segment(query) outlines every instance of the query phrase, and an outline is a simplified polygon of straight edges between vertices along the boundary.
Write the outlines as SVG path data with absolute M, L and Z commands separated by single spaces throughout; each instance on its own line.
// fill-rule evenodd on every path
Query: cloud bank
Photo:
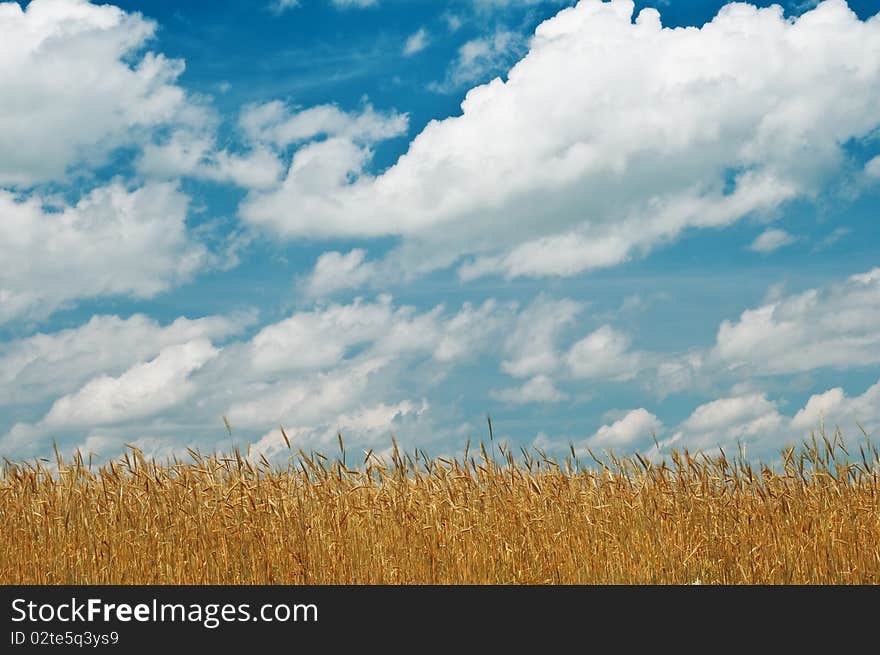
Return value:
M 493 274 L 509 277 L 569 276 L 627 261 L 695 228 L 720 228 L 754 214 L 770 215 L 787 201 L 815 198 L 818 189 L 831 187 L 847 166 L 846 142 L 865 138 L 880 126 L 880 19 L 860 20 L 841 0 L 830 0 L 796 18 L 785 18 L 779 6 L 761 9 L 745 4 L 729 4 L 703 27 L 663 28 L 658 11 L 644 8 L 636 17 L 630 0 L 583 1 L 539 25 L 525 55 L 505 76 L 468 91 L 459 116 L 429 122 L 393 167 L 376 175 L 369 173 L 370 150 L 335 141 L 306 143 L 294 156 L 283 182 L 276 189 L 252 192 L 240 208 L 241 217 L 287 238 L 344 238 L 399 237 L 403 243 L 390 257 L 411 274 L 458 264 L 462 280 Z

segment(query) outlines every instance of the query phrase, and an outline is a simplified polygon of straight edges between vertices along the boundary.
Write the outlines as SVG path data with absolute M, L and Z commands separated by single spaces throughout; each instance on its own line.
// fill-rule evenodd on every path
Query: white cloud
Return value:
M 500 332 L 513 315 L 513 307 L 490 300 L 477 307 L 465 302 L 457 313 L 445 317 L 442 305 L 419 314 L 412 306 L 395 307 L 390 296 L 382 294 L 375 302 L 366 302 L 359 298 L 348 304 L 334 304 L 296 313 L 286 319 L 265 327 L 252 338 L 247 347 L 247 358 L 250 368 L 262 375 L 268 373 L 321 370 L 338 365 L 349 356 L 352 350 L 360 349 L 364 358 L 393 359 L 403 354 L 418 354 L 429 355 L 440 364 L 462 360 L 488 347 L 494 335 Z
M 278 186 L 285 172 L 280 152 L 292 145 L 300 145 L 326 136 L 330 141 L 328 145 L 314 144 L 317 153 L 335 153 L 342 161 L 350 158 L 357 160 L 368 156 L 370 144 L 406 133 L 409 118 L 404 114 L 377 112 L 367 103 L 360 112 L 346 112 L 333 105 L 321 105 L 302 110 L 293 110 L 279 100 L 265 103 L 248 105 L 241 110 L 237 126 L 239 133 L 246 139 L 248 147 L 237 152 L 217 148 L 216 126 L 214 122 L 177 129 L 160 140 L 145 144 L 137 160 L 137 167 L 140 173 L 156 178 L 172 179 L 183 176 L 223 183 L 230 182 L 247 189 L 270 190 Z M 301 160 L 311 158 L 304 154 Z
M 142 142 L 154 128 L 170 124 L 197 124 L 204 120 L 206 113 L 191 102 L 176 81 L 184 69 L 183 63 L 143 49 L 155 33 L 156 25 L 138 13 L 129 13 L 110 5 L 97 5 L 81 0 L 32 0 L 24 9 L 16 2 L 0 3 L 0 136 L 0 185 L 22 187 L 44 182 L 65 180 L 69 169 L 80 163 L 101 163 L 115 147 Z
M 525 378 L 540 375 L 573 381 L 588 381 L 593 384 L 631 381 L 661 398 L 685 390 L 699 390 L 716 394 L 718 388 L 733 384 L 736 389 L 756 388 L 752 383 L 757 377 L 798 375 L 826 367 L 842 370 L 868 367 L 880 363 L 880 268 L 822 287 L 786 297 L 782 289 L 774 288 L 762 306 L 743 311 L 738 319 L 721 321 L 714 345 L 675 352 L 640 349 L 632 344 L 627 334 L 607 324 L 575 337 L 575 341 L 567 346 L 562 338 L 582 307 L 570 299 L 550 301 L 542 297 L 517 315 L 505 340 L 501 370 L 511 376 Z
M 573 345 L 566 356 L 566 361 L 572 375 L 576 378 L 583 378 L 625 380 L 635 377 L 641 366 L 642 357 L 639 353 L 631 352 L 628 338 L 608 325 L 605 324 Z
M 759 376 L 781 376 L 801 374 L 827 367 L 839 370 L 869 367 L 880 363 L 880 268 L 822 287 L 787 296 L 775 286 L 762 305 L 743 311 L 737 319 L 721 321 L 713 347 L 699 348 L 676 354 L 617 348 L 621 358 L 632 365 L 631 371 L 661 396 L 686 389 L 709 389 L 733 381 L 748 382 Z M 604 379 L 612 374 L 606 371 Z
M 728 456 L 737 456 L 741 452 L 747 456 L 767 457 L 776 453 L 791 438 L 786 419 L 779 412 L 776 403 L 767 399 L 766 395 L 756 393 L 747 395 L 722 398 L 705 403 L 697 407 L 690 416 L 680 423 L 676 431 L 669 437 L 659 440 L 658 445 L 649 449 L 648 454 L 653 460 L 667 454 L 673 449 L 715 453 L 720 446 Z
M 700 375 L 704 377 L 711 377 L 711 372 L 706 372 L 706 357 L 704 351 L 694 350 L 686 353 L 672 356 L 647 358 L 642 360 L 657 364 L 653 379 L 649 379 L 649 385 L 659 396 L 663 397 L 671 393 L 693 388 L 701 381 Z
M 429 84 L 429 89 L 443 93 L 448 93 L 456 90 L 467 84 L 481 81 L 507 67 L 526 51 L 525 41 L 519 34 L 498 28 L 493 35 L 468 41 L 460 47 L 456 58 L 451 64 L 442 83 Z
M 595 448 L 609 448 L 618 449 L 627 448 L 639 442 L 644 442 L 663 429 L 662 422 L 655 416 L 643 408 L 639 408 L 628 412 L 623 418 L 609 425 L 604 425 L 591 437 L 584 442 L 583 447 Z
M 218 351 L 208 341 L 202 339 L 164 348 L 153 360 L 134 366 L 118 377 L 101 376 L 92 380 L 76 393 L 62 397 L 54 402 L 44 421 L 47 426 L 64 425 L 92 426 L 130 420 L 155 413 L 176 405 L 187 399 L 197 389 L 188 379 L 190 374 L 218 355 Z
M 708 389 L 735 381 L 748 381 L 757 376 L 780 376 L 804 373 L 825 367 L 839 369 L 862 368 L 880 363 L 880 269 L 875 269 L 832 284 L 789 296 L 775 286 L 762 305 L 743 311 L 737 319 L 721 321 L 713 346 L 701 348 L 696 346 L 680 353 L 643 350 L 633 347 L 625 334 L 608 325 L 602 326 L 570 346 L 565 356 L 569 378 L 607 381 L 625 381 L 633 379 L 662 396 L 686 389 Z
M 565 452 L 566 457 L 572 447 L 578 456 L 586 455 L 590 451 L 614 451 L 618 454 L 644 450 L 654 439 L 656 435 L 664 432 L 664 426 L 657 416 L 643 408 L 623 412 L 621 418 L 609 424 L 604 424 L 593 434 L 585 438 L 554 438 L 541 431 L 532 442 L 532 446 L 544 451 Z
M 432 356 L 436 361 L 446 363 L 466 360 L 476 354 L 489 350 L 493 339 L 502 334 L 514 319 L 516 307 L 514 303 L 503 304 L 491 299 L 474 308 L 471 303 L 465 302 L 457 313 L 445 322 Z
M 286 319 L 263 328 L 253 338 L 250 343 L 252 365 L 261 372 L 306 370 L 326 367 L 338 363 L 352 346 L 377 340 L 388 332 L 393 322 L 404 320 L 412 313 L 405 310 L 394 310 L 389 296 L 384 296 L 374 303 L 364 303 L 359 299 L 348 305 L 332 305 L 324 309 L 297 313 Z
M 799 2 L 795 0 L 795 1 L 791 3 L 794 11 L 803 12 L 801 11 L 809 10 L 815 8 L 819 3 L 820 5 L 821 0 L 803 0 Z
M 700 406 L 680 424 L 676 433 L 661 443 L 661 452 L 673 447 L 714 451 L 717 446 L 734 451 L 727 454 L 736 454 L 735 448 L 740 442 L 746 447 L 746 456 L 765 458 L 775 456 L 785 445 L 796 445 L 809 438 L 810 432 L 816 432 L 824 425 L 829 436 L 838 426 L 849 443 L 853 443 L 862 438 L 860 424 L 869 435 L 875 435 L 880 426 L 880 381 L 858 396 L 848 397 L 842 389 L 836 388 L 811 396 L 803 408 L 791 418 L 780 413 L 777 403 L 768 399 L 763 393 L 718 399 Z
M 743 375 L 771 375 L 803 372 L 822 367 L 846 368 L 871 365 L 880 362 L 880 269 L 874 269 L 866 273 L 852 276 L 843 282 L 793 295 L 742 313 L 738 320 L 723 322 L 719 329 L 715 345 L 710 355 L 716 365 Z
M 790 416 L 780 412 L 780 402 L 769 399 L 765 393 L 749 393 L 720 398 L 701 404 L 672 430 L 667 430 L 657 417 L 644 408 L 629 411 L 619 420 L 602 426 L 591 436 L 581 439 L 552 438 L 541 432 L 533 442 L 534 446 L 547 450 L 565 451 L 571 442 L 579 454 L 588 450 L 613 449 L 620 453 L 642 452 L 655 460 L 668 455 L 672 449 L 716 453 L 720 446 L 730 458 L 742 454 L 749 458 L 766 460 L 775 458 L 783 447 L 796 446 L 824 427 L 829 437 L 838 427 L 849 444 L 855 444 L 863 437 L 859 426 L 875 438 L 880 426 L 880 386 L 880 380 L 860 395 L 850 397 L 839 387 L 811 396 L 803 407 Z
M 290 111 L 282 102 L 275 101 L 249 107 L 242 112 L 240 128 L 255 143 L 282 149 L 294 144 L 299 144 L 283 183 L 275 190 L 251 196 L 240 206 L 240 214 L 249 221 L 272 227 L 289 209 L 287 203 L 295 197 L 303 210 L 320 214 L 326 211 L 327 206 L 337 202 L 333 196 L 334 190 L 360 171 L 371 156 L 370 146 L 377 141 L 406 133 L 408 122 L 407 114 L 380 114 L 368 105 L 359 113 L 347 113 L 331 105 L 323 105 L 299 111 Z
M 570 275 L 618 263 L 678 237 L 688 228 L 721 228 L 751 214 L 772 212 L 787 200 L 813 197 L 847 169 L 842 143 L 866 137 L 880 125 L 880 69 L 866 53 L 880 52 L 880 21 L 862 21 L 841 2 L 829 1 L 793 20 L 783 16 L 781 7 L 760 9 L 744 4 L 730 4 L 702 28 L 663 29 L 656 10 L 645 9 L 632 21 L 633 2 L 585 0 L 540 25 L 526 55 L 506 76 L 468 91 L 460 116 L 430 122 L 393 167 L 376 176 L 369 174 L 370 152 L 347 139 L 305 144 L 295 154 L 284 184 L 275 191 L 250 194 L 240 211 L 243 217 L 289 237 L 402 237 L 403 245 L 391 254 L 411 274 L 464 261 L 463 278 L 496 273 L 508 276 Z
M 429 34 L 425 28 L 420 28 L 406 40 L 403 50 L 403 54 L 406 56 L 410 56 L 424 50 L 428 45 L 430 41 Z
M 42 318 L 64 305 L 80 298 L 125 294 L 143 298 L 151 297 L 191 277 L 206 261 L 207 253 L 202 245 L 192 242 L 186 231 L 185 221 L 189 199 L 172 184 L 152 183 L 131 192 L 118 183 L 95 189 L 72 206 L 58 205 L 36 194 L 24 198 L 0 189 L 0 260 L 4 261 L 0 274 L 0 323 L 22 317 Z
M 880 177 L 880 155 L 867 162 L 865 166 L 865 171 L 869 176 L 874 177 Z
M 184 176 L 218 182 L 230 182 L 245 188 L 264 189 L 276 185 L 284 172 L 282 163 L 275 153 L 265 146 L 259 145 L 247 152 L 239 154 L 217 149 L 214 137 L 206 132 L 198 132 L 191 130 L 179 130 L 172 133 L 164 142 L 146 144 L 137 162 L 138 169 L 142 174 L 155 178 L 173 179 Z
M 536 277 L 549 276 L 571 276 L 590 268 L 597 268 L 621 262 L 627 258 L 628 243 L 624 239 L 617 237 L 590 239 L 583 235 L 567 234 L 539 238 L 516 247 L 508 255 L 498 256 L 485 256 L 464 264 L 459 268 L 459 275 L 462 280 L 467 281 L 490 274 L 502 273 L 509 278 L 524 276 Z
M 170 440 L 133 435 L 131 422 L 149 418 L 179 405 L 199 390 L 189 376 L 218 355 L 218 351 L 205 339 L 195 339 L 161 349 L 155 358 L 136 364 L 116 377 L 104 374 L 93 378 L 75 392 L 57 398 L 43 418 L 35 423 L 17 422 L 0 440 L 0 450 L 5 456 L 30 457 L 46 453 L 48 437 L 63 443 L 73 434 L 75 439 L 85 431 L 84 440 L 79 446 L 90 449 L 100 447 L 108 455 L 121 451 L 123 444 L 148 441 L 157 446 L 155 452 L 179 449 L 180 425 L 171 427 Z M 148 429 L 169 433 L 168 427 L 162 428 L 161 421 L 151 424 Z M 143 436 L 143 426 L 137 425 L 138 430 Z
M 426 402 L 419 405 L 407 400 L 391 404 L 382 403 L 358 409 L 351 413 L 339 416 L 332 422 L 327 422 L 319 426 L 284 428 L 293 450 L 306 443 L 311 447 L 336 448 L 337 434 L 342 434 L 345 440 L 350 433 L 357 436 L 357 443 L 362 449 L 370 444 L 386 446 L 395 426 L 400 424 L 405 417 L 417 418 L 429 408 Z M 280 429 L 274 429 L 265 434 L 250 449 L 251 460 L 258 460 L 261 454 L 268 458 L 287 451 L 287 445 Z
M 279 423 L 311 425 L 319 424 L 359 405 L 367 394 L 369 382 L 377 381 L 377 375 L 390 363 L 384 358 L 371 358 L 346 363 L 324 373 L 292 379 L 287 378 L 275 383 L 260 383 L 243 390 L 245 398 L 234 399 L 224 414 L 234 426 L 254 427 L 264 426 L 268 423 Z
M 551 380 L 543 375 L 538 375 L 525 382 L 521 386 L 490 391 L 490 396 L 495 399 L 506 403 L 518 405 L 533 403 L 547 403 L 560 402 L 567 399 L 568 395 L 556 388 Z
M 319 257 L 311 274 L 304 279 L 300 286 L 309 297 L 324 297 L 339 291 L 361 287 L 375 275 L 375 265 L 365 261 L 366 251 L 362 249 L 354 249 L 345 254 L 333 251 L 325 252 Z
M 751 426 L 754 421 L 775 423 L 777 414 L 775 404 L 767 400 L 766 396 L 759 394 L 754 394 L 748 396 L 718 399 L 700 406 L 679 426 L 684 430 L 695 433 L 722 430 L 734 425 L 738 428 L 748 421 Z M 756 429 L 752 428 L 748 433 L 754 433 Z
M 431 409 L 424 400 L 454 366 L 477 366 L 489 356 L 503 359 L 502 368 L 522 382 L 490 393 L 494 399 L 511 404 L 562 402 L 571 396 L 556 386 L 557 379 L 572 380 L 571 353 L 595 381 L 629 377 L 631 355 L 644 367 L 656 366 L 662 356 L 632 349 L 622 335 L 605 325 L 565 348 L 563 339 L 583 307 L 575 302 L 541 297 L 524 309 L 490 300 L 480 305 L 465 304 L 451 312 L 441 306 L 425 311 L 395 305 L 387 295 L 374 300 L 319 306 L 266 326 L 250 339 L 217 344 L 241 331 L 251 317 L 210 317 L 195 320 L 181 319 L 164 326 L 144 317 L 98 317 L 78 328 L 8 342 L 0 350 L 0 403 L 17 405 L 13 424 L 0 441 L 0 450 L 10 456 L 28 456 L 45 451 L 50 435 L 64 444 L 88 444 L 107 452 L 136 433 L 153 452 L 168 452 L 184 433 L 188 444 L 214 446 L 223 433 L 218 417 L 228 416 L 236 435 L 264 434 L 259 453 L 279 447 L 269 431 L 281 423 L 300 446 L 326 447 L 340 428 L 351 446 L 386 443 L 390 431 L 451 437 L 452 433 L 434 421 L 450 408 Z M 745 440 L 754 456 L 772 455 L 782 444 L 799 440 L 823 415 L 827 426 L 840 421 L 854 436 L 856 419 L 870 431 L 880 428 L 880 382 L 860 396 L 848 397 L 841 388 L 815 395 L 791 417 L 781 414 L 781 403 L 741 385 L 733 394 L 701 405 L 672 431 L 645 407 L 630 411 L 574 442 L 578 448 L 629 450 L 649 447 L 651 434 L 658 433 L 663 453 L 673 446 L 712 449 Z M 846 280 L 850 302 L 876 280 L 873 272 Z
M 440 306 L 424 311 L 394 304 L 387 295 L 374 300 L 315 307 L 266 326 L 246 340 L 227 340 L 251 321 L 251 316 L 176 321 L 164 327 L 139 315 L 125 320 L 114 317 L 98 317 L 78 328 L 11 342 L 0 349 L 0 403 L 15 403 L 15 413 L 2 415 L 14 426 L 0 425 L 7 435 L 0 440 L 0 452 L 25 457 L 45 451 L 50 435 L 64 445 L 83 444 L 90 434 L 100 439 L 109 453 L 108 440 L 131 441 L 135 434 L 158 440 L 150 446 L 159 452 L 184 437 L 187 444 L 214 447 L 224 433 L 219 417 L 227 416 L 237 437 L 267 432 L 281 423 L 316 445 L 334 430 L 345 427 L 353 446 L 389 436 L 379 428 L 383 416 L 395 415 L 392 424 L 430 440 L 449 435 L 446 425 L 433 422 L 434 411 L 422 399 L 457 366 L 472 366 L 488 353 L 501 354 L 500 336 L 515 317 L 516 306 L 490 300 L 476 306 L 466 302 L 453 311 Z
M 380 403 L 376 405 L 359 409 L 354 412 L 338 417 L 334 432 L 341 432 L 356 431 L 360 432 L 378 430 L 383 430 L 394 423 L 396 419 L 404 415 L 415 414 L 427 409 L 427 403 L 416 404 L 408 400 L 392 404 Z M 388 434 L 383 434 L 381 438 L 386 438 Z
M 553 373 L 560 366 L 561 356 L 557 343 L 560 332 L 572 323 L 582 308 L 582 304 L 567 299 L 555 300 L 540 296 L 522 311 L 517 318 L 512 330 L 505 341 L 506 358 L 502 361 L 501 368 L 507 373 L 515 377 L 528 377 L 536 375 Z
M 766 254 L 777 250 L 793 243 L 797 240 L 794 236 L 782 229 L 767 229 L 756 238 L 748 248 L 753 251 Z
M 0 343 L 0 405 L 24 405 L 62 394 L 72 393 L 89 379 L 100 374 L 118 376 L 134 364 L 153 358 L 166 348 L 199 339 L 221 340 L 238 333 L 253 320 L 253 315 L 241 315 L 229 317 L 213 316 L 196 319 L 179 318 L 164 326 L 140 313 L 125 319 L 115 316 L 94 316 L 84 325 L 51 333 L 40 333 L 24 338 Z
M 817 429 L 823 423 L 829 431 L 836 425 L 855 438 L 860 438 L 859 423 L 871 435 L 876 436 L 880 425 L 880 380 L 859 396 L 850 397 L 839 387 L 811 396 L 804 408 L 798 411 L 791 422 L 792 428 L 805 434 L 808 431 Z
M 401 403 L 400 396 L 411 399 L 441 379 L 444 367 L 456 362 L 466 361 L 489 349 L 512 308 L 488 301 L 477 307 L 466 303 L 455 313 L 447 315 L 441 306 L 420 314 L 408 306 L 394 307 L 389 296 L 382 296 L 374 302 L 355 301 L 346 305 L 332 305 L 294 314 L 289 318 L 264 328 L 246 344 L 237 348 L 226 346 L 226 361 L 217 376 L 235 375 L 238 383 L 234 393 L 223 391 L 222 399 L 230 404 L 223 411 L 234 425 L 257 427 L 282 421 L 303 433 L 317 434 L 344 416 L 359 412 L 365 407 Z
M 75 447 L 86 458 L 92 457 L 101 462 L 112 458 L 121 457 L 130 450 L 129 445 L 139 449 L 145 458 L 160 461 L 175 457 L 182 460 L 190 456 L 184 444 L 170 439 L 160 432 L 148 435 L 141 433 L 136 437 L 132 439 L 130 427 L 107 426 L 98 428 L 86 435 L 85 439 Z
M 498 335 L 512 315 L 513 306 L 488 301 L 477 307 L 467 303 L 451 314 L 439 306 L 421 313 L 409 306 L 395 306 L 389 296 L 381 296 L 371 303 L 358 299 L 348 304 L 335 304 L 298 312 L 283 320 L 264 327 L 248 341 L 225 345 L 218 359 L 192 379 L 200 386 L 199 396 L 215 416 L 226 415 L 235 427 L 266 429 L 281 422 L 313 436 L 335 423 L 340 416 L 351 416 L 367 407 L 411 402 L 442 379 L 445 371 L 455 363 L 470 361 L 495 347 Z
M 823 393 L 811 396 L 804 408 L 798 411 L 792 421 L 793 425 L 807 430 L 814 429 L 823 422 L 828 413 L 840 409 L 844 402 L 845 396 L 843 389 L 838 387 L 827 391 Z
M 270 144 L 281 148 L 310 141 L 318 137 L 335 137 L 359 144 L 368 144 L 404 134 L 408 127 L 408 115 L 393 112 L 385 113 L 377 112 L 369 103 L 359 112 L 346 112 L 333 105 L 319 105 L 306 109 L 294 110 L 279 100 L 265 103 L 250 105 L 242 110 L 239 122 L 240 129 L 254 142 Z

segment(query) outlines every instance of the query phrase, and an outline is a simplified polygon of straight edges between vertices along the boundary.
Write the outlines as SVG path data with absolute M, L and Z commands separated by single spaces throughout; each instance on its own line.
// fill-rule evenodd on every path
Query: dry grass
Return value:
M 204 456 L 191 451 L 192 461 L 149 462 L 134 448 L 124 458 L 93 471 L 80 456 L 51 468 L 38 464 L 6 464 L 0 478 L 0 583 L 180 584 L 345 583 L 861 583 L 880 583 L 880 457 L 870 444 L 851 459 L 838 434 L 786 452 L 777 470 L 751 466 L 743 460 L 676 453 L 666 462 L 652 463 L 640 457 L 596 462 L 589 469 L 572 460 L 557 463 L 536 452 L 515 457 L 502 448 L 481 449 L 458 460 L 428 459 L 423 453 L 401 454 L 396 447 L 389 463 L 370 454 L 353 469 L 337 459 L 299 452 L 282 468 L 240 456 Z

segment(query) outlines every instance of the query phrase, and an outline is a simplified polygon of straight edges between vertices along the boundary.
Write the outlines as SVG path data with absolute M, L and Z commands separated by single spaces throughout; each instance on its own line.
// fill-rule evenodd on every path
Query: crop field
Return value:
M 670 583 L 675 584 L 880 583 L 880 458 L 869 442 L 848 449 L 838 433 L 829 438 L 823 434 L 783 453 L 779 465 L 770 468 L 724 454 L 712 456 L 677 451 L 664 461 L 596 454 L 584 463 L 573 456 L 557 462 L 536 451 L 512 452 L 495 444 L 466 449 L 457 459 L 430 458 L 420 451 L 406 454 L 395 447 L 386 461 L 371 453 L 360 453 L 355 463 L 342 447 L 333 457 L 293 450 L 283 466 L 235 452 L 228 456 L 191 453 L 186 460 L 151 461 L 131 447 L 123 458 L 95 468 L 78 455 L 58 462 L 5 463 L 0 480 L 0 582 L 7 584 L 253 584 Z

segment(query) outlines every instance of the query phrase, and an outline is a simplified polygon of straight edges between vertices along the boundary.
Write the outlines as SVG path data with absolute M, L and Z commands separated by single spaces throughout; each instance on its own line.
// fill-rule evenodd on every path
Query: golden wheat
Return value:
M 838 433 L 830 439 L 823 437 L 785 451 L 779 467 L 753 466 L 742 459 L 674 452 L 666 461 L 653 462 L 641 456 L 599 459 L 588 468 L 571 458 L 558 463 L 537 451 L 514 454 L 495 445 L 457 459 L 427 458 L 423 452 L 401 453 L 395 446 L 389 462 L 369 453 L 355 469 L 319 454 L 295 453 L 284 467 L 250 459 L 237 452 L 228 457 L 190 452 L 192 461 L 151 461 L 131 447 L 125 457 L 93 470 L 79 454 L 50 468 L 40 463 L 5 463 L 0 480 L 0 583 L 142 584 L 607 583 L 880 583 L 880 459 L 869 443 L 852 462 Z

